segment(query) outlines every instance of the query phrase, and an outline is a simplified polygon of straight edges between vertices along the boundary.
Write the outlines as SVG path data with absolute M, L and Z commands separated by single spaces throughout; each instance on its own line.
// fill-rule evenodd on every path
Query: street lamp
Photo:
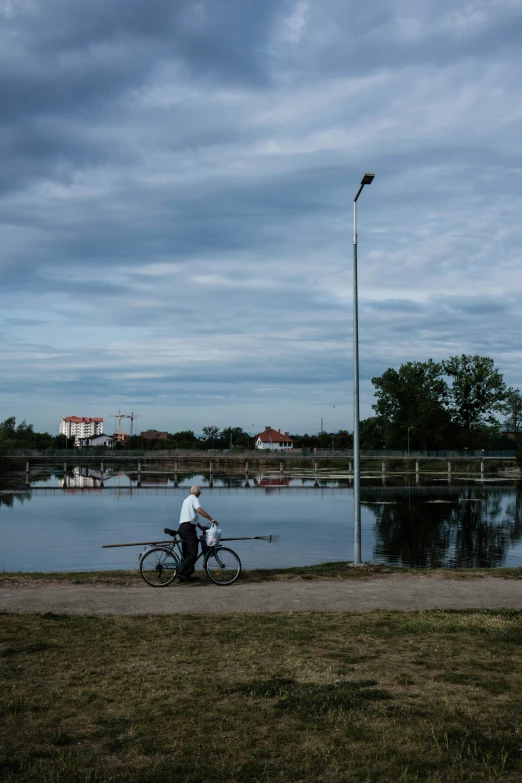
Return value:
M 358 339 L 358 309 L 357 286 L 357 201 L 365 185 L 370 185 L 374 178 L 374 173 L 364 173 L 360 186 L 354 199 L 354 222 L 353 245 L 353 325 L 354 401 L 354 432 L 353 445 L 354 467 L 354 565 L 361 565 L 361 519 L 360 496 L 360 439 L 359 416 L 359 362 Z

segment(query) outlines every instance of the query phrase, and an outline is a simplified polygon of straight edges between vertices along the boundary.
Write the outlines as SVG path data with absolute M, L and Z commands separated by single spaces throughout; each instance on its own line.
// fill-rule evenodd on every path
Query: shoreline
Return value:
M 417 579 L 447 581 L 477 580 L 486 579 L 522 580 L 522 567 L 489 568 L 414 568 L 368 563 L 355 567 L 349 561 L 336 561 L 307 566 L 296 566 L 287 568 L 251 569 L 243 570 L 237 584 L 255 584 L 267 582 L 313 581 L 317 580 L 336 581 L 356 581 L 402 579 L 413 580 Z M 0 572 L 0 589 L 4 586 L 31 586 L 36 584 L 73 585 L 92 585 L 126 587 L 146 586 L 141 577 L 138 569 L 125 569 L 127 570 L 43 572 Z M 195 573 L 202 575 L 202 570 Z

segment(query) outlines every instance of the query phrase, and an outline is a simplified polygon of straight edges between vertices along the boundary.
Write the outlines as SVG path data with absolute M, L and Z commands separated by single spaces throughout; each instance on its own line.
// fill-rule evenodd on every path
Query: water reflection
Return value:
M 340 481 L 321 479 L 319 488 L 313 478 L 260 474 L 252 476 L 212 476 L 214 488 L 208 488 L 210 473 L 179 474 L 180 487 L 173 486 L 173 477 L 165 474 L 143 474 L 141 488 L 133 474 L 81 468 L 59 475 L 40 476 L 37 489 L 0 492 L 0 529 L 6 569 L 41 570 L 128 567 L 129 551 L 111 550 L 112 561 L 102 559 L 101 545 L 110 541 L 147 540 L 144 535 L 156 536 L 179 519 L 179 507 L 192 483 L 204 486 L 205 502 L 223 524 L 227 535 L 280 533 L 281 549 L 253 547 L 244 567 L 280 567 L 352 558 L 353 548 L 353 489 Z M 467 484 L 446 486 L 381 486 L 362 485 L 362 559 L 404 566 L 445 568 L 464 567 L 522 566 L 521 484 L 505 486 Z
M 171 474 L 148 471 L 136 474 L 108 469 L 102 471 L 84 467 L 76 467 L 61 476 L 40 476 L 38 480 L 33 480 L 32 487 L 36 489 L 50 486 L 53 480 L 60 486 L 68 491 L 83 489 L 93 489 L 134 487 L 141 488 L 161 486 L 166 487 L 189 487 L 194 484 L 210 488 L 226 487 L 231 488 L 264 488 L 306 486 L 326 487 L 349 486 L 347 481 L 324 479 L 319 481 L 309 478 L 297 478 L 289 476 L 259 474 L 255 476 L 239 475 L 222 476 L 207 472 L 176 474 L 175 479 Z
M 66 491 L 72 491 L 82 489 L 102 489 L 104 486 L 104 480 L 106 474 L 89 468 L 77 467 L 70 473 L 65 473 L 62 480 L 61 485 Z
M 487 487 L 483 489 L 462 488 L 456 492 L 442 492 L 431 498 L 429 489 L 424 490 L 424 501 L 418 493 L 413 500 L 404 493 L 396 493 L 395 498 L 388 494 L 385 503 L 366 502 L 375 515 L 375 533 L 374 560 L 414 567 L 448 567 L 453 568 L 498 567 L 506 564 L 507 557 L 522 540 L 522 526 L 520 518 L 520 489 Z
M 22 504 L 27 500 L 31 500 L 31 495 L 30 491 L 26 492 L 0 492 L 0 506 L 4 506 L 8 508 L 13 508 L 15 500 Z

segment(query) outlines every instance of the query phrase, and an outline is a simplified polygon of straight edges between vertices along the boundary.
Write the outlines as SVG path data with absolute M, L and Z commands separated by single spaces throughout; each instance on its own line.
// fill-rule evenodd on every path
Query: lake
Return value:
M 64 481 L 53 474 L 38 480 L 32 489 L 0 489 L 0 568 L 5 571 L 80 571 L 136 568 L 142 547 L 103 549 L 101 545 L 162 539 L 164 526 L 177 528 L 180 507 L 191 483 L 202 483 L 201 505 L 217 519 L 225 537 L 280 534 L 279 546 L 257 541 L 231 543 L 241 557 L 244 568 L 304 565 L 353 558 L 353 491 L 347 480 L 325 480 L 317 487 L 312 480 L 286 479 L 282 487 L 277 478 L 250 480 L 247 487 L 244 479 L 216 477 L 212 488 L 204 486 L 204 476 L 185 476 L 182 486 L 175 487 L 169 479 L 149 477 L 140 488 L 123 476 L 105 477 L 102 488 L 96 476 L 78 473 Z M 375 479 L 364 481 L 361 489 L 362 561 L 417 567 L 495 567 L 522 566 L 521 488 L 511 482 L 461 482 L 406 486 L 403 478 L 398 486 L 376 485 Z

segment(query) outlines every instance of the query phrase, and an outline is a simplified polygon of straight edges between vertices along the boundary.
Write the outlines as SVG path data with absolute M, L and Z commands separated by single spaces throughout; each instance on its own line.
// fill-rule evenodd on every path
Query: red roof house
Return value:
M 287 450 L 293 448 L 293 441 L 289 436 L 289 432 L 281 433 L 281 430 L 272 429 L 270 426 L 266 426 L 264 431 L 254 436 L 255 446 L 256 449 L 279 451 Z

